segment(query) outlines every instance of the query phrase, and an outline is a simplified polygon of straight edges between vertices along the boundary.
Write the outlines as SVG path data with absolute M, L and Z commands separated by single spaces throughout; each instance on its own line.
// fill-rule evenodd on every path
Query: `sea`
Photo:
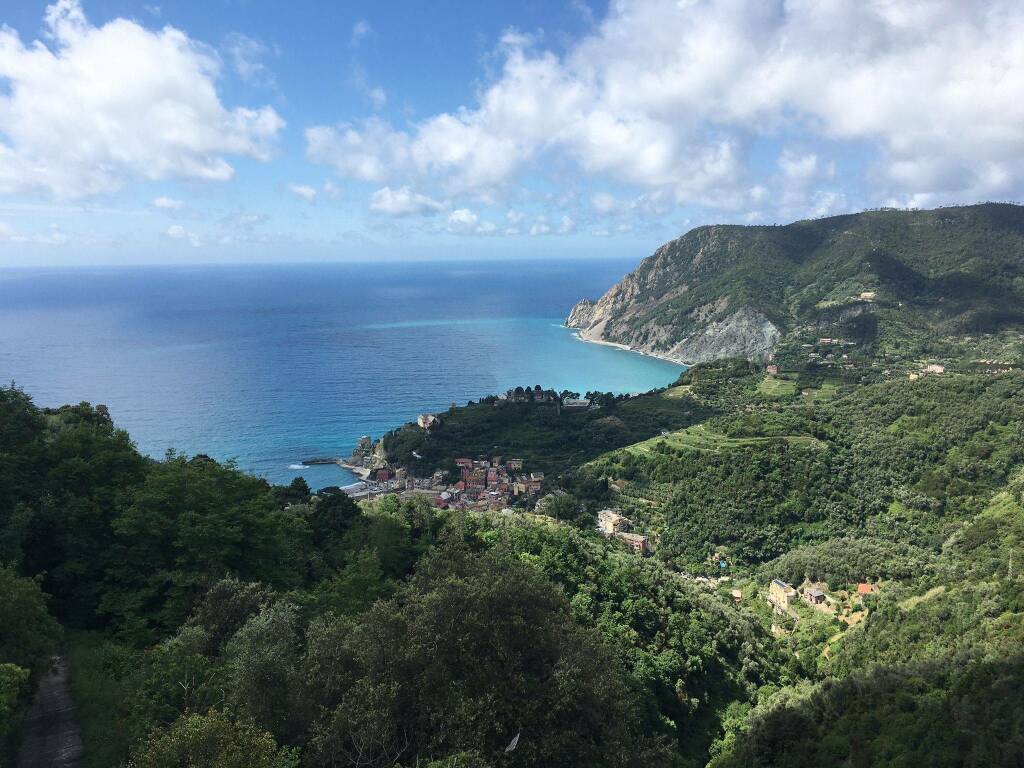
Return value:
M 170 449 L 187 454 L 203 453 L 280 484 L 302 475 L 313 488 L 355 482 L 354 475 L 334 465 L 303 465 L 304 458 L 348 455 L 360 435 L 378 437 L 425 412 L 435 412 L 520 385 L 577 391 L 642 392 L 674 382 L 683 366 L 612 347 L 583 342 L 561 323 L 579 297 L 597 297 L 636 265 L 633 261 L 579 259 L 563 261 L 485 261 L 91 268 L 0 269 L 0 380 L 26 390 L 40 407 L 82 402 L 107 405 L 117 426 L 127 430 L 141 452 L 159 458 Z

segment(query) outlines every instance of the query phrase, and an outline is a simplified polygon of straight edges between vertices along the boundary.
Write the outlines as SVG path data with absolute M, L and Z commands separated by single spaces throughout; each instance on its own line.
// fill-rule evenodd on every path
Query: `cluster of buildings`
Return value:
M 615 538 L 624 542 L 639 554 L 646 555 L 653 552 L 653 547 L 648 537 L 637 533 L 632 532 L 632 521 L 615 510 L 607 509 L 598 512 L 598 530 L 608 538 Z
M 544 472 L 524 472 L 522 458 L 508 458 L 499 455 L 490 457 L 482 456 L 475 459 L 458 457 L 455 462 L 459 472 L 459 480 L 447 486 L 437 497 L 435 501 L 440 507 L 501 509 L 520 499 L 534 497 L 540 494 L 544 479 Z
M 476 459 L 464 458 L 455 459 L 460 478 L 453 484 L 444 470 L 438 470 L 431 477 L 420 478 L 412 476 L 405 468 L 388 465 L 376 465 L 364 472 L 364 480 L 346 489 L 349 494 L 358 498 L 368 498 L 389 493 L 404 496 L 416 494 L 429 496 L 433 503 L 440 508 L 491 510 L 503 509 L 522 499 L 535 499 L 540 493 L 544 479 L 544 472 L 523 472 L 523 459 L 482 456 Z
M 800 600 L 810 606 L 828 612 L 834 612 L 826 593 L 827 584 L 806 582 L 799 589 L 779 579 L 773 579 L 769 584 L 767 596 L 767 602 L 776 614 L 792 614 L 795 603 Z M 857 596 L 861 599 L 866 596 L 877 592 L 877 585 L 868 583 L 858 583 L 856 591 Z
M 564 409 L 571 411 L 582 411 L 601 408 L 599 404 L 587 398 L 569 397 L 566 392 L 560 395 L 552 390 L 544 390 L 538 385 L 532 388 L 525 388 L 519 387 L 507 390 L 505 393 L 498 395 L 498 402 L 525 403 L 531 402 L 536 403 L 557 403 Z

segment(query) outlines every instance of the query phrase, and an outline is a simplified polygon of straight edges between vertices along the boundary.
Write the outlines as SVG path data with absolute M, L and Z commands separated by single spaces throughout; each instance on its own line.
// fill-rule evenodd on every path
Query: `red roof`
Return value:
M 877 589 L 874 585 L 866 583 L 859 583 L 857 587 L 857 592 L 861 595 L 872 594 Z

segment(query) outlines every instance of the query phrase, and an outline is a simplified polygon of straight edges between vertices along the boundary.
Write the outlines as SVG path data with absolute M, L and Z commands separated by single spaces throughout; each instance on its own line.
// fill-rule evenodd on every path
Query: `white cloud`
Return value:
M 582 173 L 669 195 L 671 201 L 737 209 L 749 205 L 748 190 L 756 183 L 746 157 L 752 141 L 782 137 L 817 147 L 815 153 L 780 157 L 781 183 L 829 177 L 832 153 L 866 153 L 872 194 L 930 195 L 949 200 L 1012 196 L 1024 189 L 1024 4 L 1016 0 L 965 3 L 960 0 L 844 0 L 765 3 L 761 0 L 618 0 L 596 30 L 560 56 L 534 47 L 537 42 L 521 34 L 505 35 L 499 47 L 503 66 L 470 106 L 431 116 L 402 131 L 382 121 L 312 128 L 308 133 L 310 158 L 332 165 L 340 174 L 386 183 L 438 183 L 450 192 L 480 192 L 506 184 L 547 154 L 573 161 Z
M 531 226 L 529 232 L 530 236 L 537 236 L 550 234 L 553 230 L 545 217 L 538 217 Z
M 263 60 L 272 53 L 271 48 L 261 41 L 239 33 L 231 33 L 225 40 L 224 48 L 235 72 L 245 82 L 268 86 L 275 86 L 275 79 L 273 74 Z
M 468 209 L 463 208 L 454 210 L 448 217 L 448 225 L 450 230 L 457 231 L 466 231 L 474 229 L 478 223 L 478 219 L 477 215 Z
M 573 219 L 567 215 L 563 215 L 561 218 L 558 229 L 558 234 L 570 234 L 576 231 L 576 225 Z
M 180 200 L 164 196 L 160 196 L 152 200 L 151 204 L 154 208 L 166 210 L 179 210 L 184 207 L 184 202 Z
M 187 241 L 193 247 L 198 247 L 202 245 L 201 239 L 195 234 L 186 229 L 185 227 L 179 224 L 169 226 L 165 234 L 170 238 L 176 240 Z
M 789 150 L 784 150 L 780 156 L 778 162 L 780 168 L 788 178 L 801 181 L 807 180 L 816 176 L 818 172 L 818 158 L 815 153 L 800 155 Z
M 226 109 L 214 88 L 221 66 L 215 55 L 181 31 L 169 26 L 154 32 L 133 21 L 120 17 L 100 27 L 91 26 L 77 0 L 61 0 L 47 8 L 45 24 L 50 46 L 38 41 L 26 46 L 11 27 L 0 27 L 0 193 L 39 190 L 70 198 L 110 192 L 133 180 L 180 178 L 222 181 L 232 178 L 234 171 L 225 156 L 240 155 L 266 161 L 284 122 L 271 107 Z
M 371 195 L 369 203 L 370 210 L 376 212 L 393 216 L 422 215 L 435 213 L 444 209 L 443 204 L 424 195 L 414 192 L 408 185 L 397 189 L 386 187 L 377 190 Z
M 341 190 L 332 182 L 328 180 L 323 183 L 322 188 L 324 195 L 331 199 L 337 199 L 341 194 Z
M 311 186 L 293 183 L 288 185 L 289 191 L 309 203 L 315 202 L 318 193 L 317 189 Z
M 369 22 L 365 19 L 360 19 L 353 25 L 350 37 L 350 44 L 354 47 L 358 45 L 361 41 L 371 35 L 373 31 Z
M 497 234 L 499 227 L 492 221 L 481 221 L 476 213 L 466 208 L 455 209 L 448 217 L 447 226 L 449 231 L 458 234 L 489 235 Z
M 606 192 L 602 192 L 593 195 L 591 199 L 591 203 L 593 207 L 599 214 L 606 215 L 615 212 L 619 207 L 619 201 L 612 195 Z

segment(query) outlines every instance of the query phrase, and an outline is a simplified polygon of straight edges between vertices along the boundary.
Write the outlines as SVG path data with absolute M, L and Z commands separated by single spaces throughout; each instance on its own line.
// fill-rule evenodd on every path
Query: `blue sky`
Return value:
M 313 2 L 62 0 L 56 3 L 17 1 L 0 9 L 0 265 L 218 262 L 356 259 L 641 256 L 692 226 L 708 222 L 772 223 L 884 205 L 923 207 L 1020 196 L 1024 166 L 1024 9 L 1019 2 L 847 0 L 619 0 L 615 2 Z

